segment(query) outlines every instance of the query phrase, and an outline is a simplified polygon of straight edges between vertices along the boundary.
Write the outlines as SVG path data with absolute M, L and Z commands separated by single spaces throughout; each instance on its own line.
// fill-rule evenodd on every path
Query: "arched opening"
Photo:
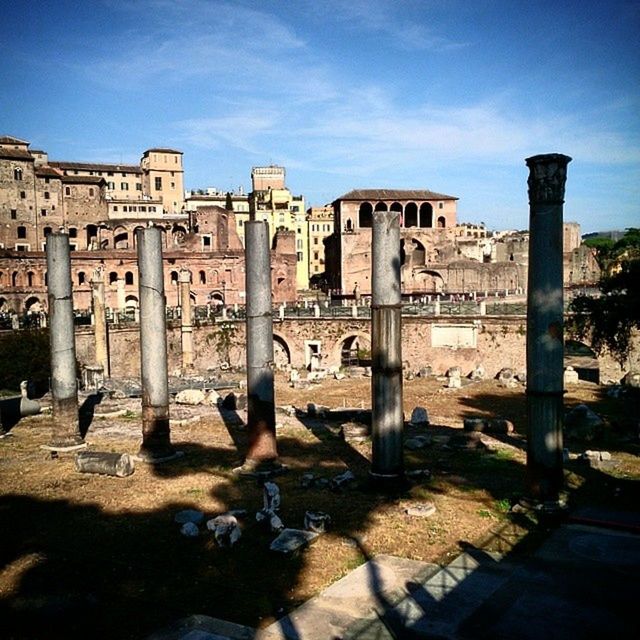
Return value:
M 426 250 L 423 244 L 415 238 L 408 238 L 401 241 L 402 249 L 401 248 L 402 261 L 402 265 L 410 266 L 419 265 L 424 265 L 426 261 Z
M 186 237 L 187 233 L 185 228 L 179 225 L 174 225 L 172 232 L 172 240 L 174 245 L 180 245 L 184 244 Z
M 274 358 L 274 363 L 277 368 L 283 368 L 291 363 L 291 354 L 290 349 L 286 341 L 280 336 L 274 334 L 273 338 Z
M 18 282 L 18 272 L 16 271 L 15 270 L 12 274 L 11 280 L 12 284 L 12 287 L 16 287 Z
M 365 202 L 360 205 L 359 209 L 358 220 L 358 224 L 359 228 L 372 228 L 372 206 L 369 202 Z
M 114 235 L 114 249 L 129 249 L 129 236 L 126 231 L 122 231 Z
M 132 272 L 128 271 L 125 274 L 125 285 L 133 285 L 134 283 L 134 276 Z
M 0 285 L 4 283 L 4 273 L 0 271 Z
M 85 284 L 86 278 L 86 276 L 84 272 L 80 271 L 77 275 L 78 285 L 81 285 Z
M 117 272 L 113 271 L 109 273 L 109 284 L 116 284 L 118 279 L 118 276 Z
M 170 279 L 171 283 L 177 285 L 178 281 L 178 272 L 174 270 L 170 272 Z
M 88 224 L 85 230 L 86 234 L 86 244 L 88 250 L 96 250 L 98 247 L 98 227 L 93 224 Z
M 418 209 L 416 203 L 411 202 L 406 205 L 405 209 L 404 218 L 404 228 L 418 227 Z
M 389 209 L 390 211 L 402 213 L 403 209 L 402 205 L 398 202 L 393 202 L 395 203 L 392 203 Z
M 378 202 L 375 206 L 374 211 L 388 211 L 388 207 L 386 203 L 382 202 Z
M 206 284 L 206 274 L 204 270 L 200 270 L 199 273 L 199 280 L 200 284 Z
M 77 230 L 76 228 L 72 227 L 68 230 L 69 239 L 70 238 L 77 238 L 78 235 Z
M 353 230 L 353 222 L 351 218 L 348 218 L 346 219 L 345 230 L 350 232 L 351 231 Z
M 143 230 L 143 226 L 136 226 L 133 231 L 132 236 L 133 246 L 136 247 L 137 245 L 138 232 L 139 230 Z
M 29 287 L 33 287 L 34 285 L 34 273 L 30 271 L 27 274 L 27 283 Z
M 30 296 L 32 297 L 27 298 L 25 302 L 25 312 L 30 313 L 38 313 L 42 311 L 42 304 L 38 297 L 34 296 Z
M 573 340 L 565 340 L 564 359 L 564 367 L 572 366 L 578 375 L 579 379 L 592 382 L 599 384 L 600 380 L 599 362 L 595 353 L 589 346 L 581 342 Z
M 9 310 L 8 302 L 7 301 L 4 297 L 0 297 L 0 313 L 7 313 Z
M 43 234 L 45 238 L 49 236 L 52 232 L 52 228 L 50 227 L 44 227 L 43 232 Z
M 13 170 L 15 180 L 22 180 L 23 178 L 23 172 L 22 168 L 16 167 L 18 168 L 14 168 L 14 172 Z
M 208 296 L 209 304 L 213 305 L 214 307 L 218 307 L 224 305 L 224 296 L 222 291 L 218 290 L 213 290 L 215 291 L 210 292 Z
M 446 226 L 446 218 L 443 216 L 439 216 L 437 220 L 437 224 L 438 228 L 445 228 Z
M 439 293 L 443 291 L 444 287 L 444 279 L 437 271 L 421 270 L 413 276 L 418 290 L 427 293 Z
M 431 203 L 422 203 L 420 207 L 419 216 L 419 228 L 429 228 L 433 227 L 433 209 Z
M 197 303 L 197 297 L 195 293 L 190 291 L 189 296 L 192 304 L 194 307 Z
M 341 343 L 341 366 L 371 366 L 371 346 L 370 339 L 363 335 L 354 335 L 346 336 Z
M 138 308 L 138 298 L 134 295 L 128 295 L 125 299 L 125 308 L 128 309 L 134 309 Z

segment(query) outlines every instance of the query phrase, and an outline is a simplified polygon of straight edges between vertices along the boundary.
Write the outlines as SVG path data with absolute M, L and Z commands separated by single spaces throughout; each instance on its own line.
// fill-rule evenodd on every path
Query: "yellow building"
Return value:
M 325 252 L 324 239 L 333 233 L 333 208 L 330 204 L 323 207 L 312 207 L 307 210 L 307 218 L 309 241 L 309 279 L 321 276 L 325 270 Z
M 142 171 L 142 190 L 153 200 L 162 200 L 164 213 L 174 214 L 180 213 L 184 206 L 184 175 L 182 159 L 182 152 L 166 148 L 153 148 L 144 152 L 140 163 Z
M 252 167 L 252 191 L 249 197 L 250 214 L 246 219 L 252 216 L 257 220 L 268 220 L 272 239 L 278 229 L 295 231 L 297 261 L 296 278 L 297 290 L 305 290 L 309 288 L 309 246 L 308 225 L 303 196 L 294 196 L 285 185 L 285 167 L 273 166 L 265 167 Z M 245 221 L 243 216 L 239 216 L 238 227 L 243 226 Z

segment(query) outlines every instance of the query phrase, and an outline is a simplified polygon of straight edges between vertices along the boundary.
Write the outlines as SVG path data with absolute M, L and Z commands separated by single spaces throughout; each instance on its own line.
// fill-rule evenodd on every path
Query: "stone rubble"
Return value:
M 421 435 L 411 438 L 407 439 L 404 444 L 404 448 L 411 450 L 417 450 L 422 449 L 426 447 L 431 444 L 431 439 L 429 436 Z
M 330 484 L 331 490 L 337 490 L 342 488 L 354 481 L 356 477 L 351 470 L 347 470 L 343 473 L 338 475 L 331 479 Z
M 241 538 L 241 532 L 237 518 L 230 513 L 225 513 L 207 521 L 206 525 L 207 529 L 213 532 L 217 544 L 221 547 L 231 547 Z
M 331 523 L 331 518 L 329 514 L 319 511 L 306 511 L 304 519 L 304 530 L 319 533 L 325 533 Z
M 199 528 L 195 523 L 191 522 L 185 522 L 180 529 L 180 533 L 186 537 L 199 537 Z
M 415 517 L 421 517 L 423 518 L 432 516 L 436 511 L 436 505 L 432 502 L 427 502 L 408 506 L 410 507 L 405 508 L 405 513 L 410 516 Z
M 429 425 L 429 418 L 427 409 L 423 407 L 415 407 L 412 411 L 410 420 L 410 424 L 414 426 L 418 426 L 423 427 Z
M 178 512 L 174 517 L 174 521 L 179 524 L 192 523 L 197 525 L 202 523 L 204 521 L 205 515 L 202 511 L 191 509 L 187 509 Z

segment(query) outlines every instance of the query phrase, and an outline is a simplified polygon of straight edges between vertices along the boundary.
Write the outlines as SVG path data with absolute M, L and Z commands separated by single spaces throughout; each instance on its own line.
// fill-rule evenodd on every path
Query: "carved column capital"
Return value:
M 530 171 L 528 181 L 529 204 L 562 204 L 564 201 L 567 166 L 572 159 L 568 156 L 553 153 L 533 156 L 525 160 Z

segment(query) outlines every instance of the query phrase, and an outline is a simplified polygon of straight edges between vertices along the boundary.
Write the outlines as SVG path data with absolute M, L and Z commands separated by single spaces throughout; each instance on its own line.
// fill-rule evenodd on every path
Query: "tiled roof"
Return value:
M 457 200 L 457 197 L 438 193 L 427 190 L 409 190 L 387 189 L 355 189 L 337 198 L 336 201 L 343 200 L 369 201 L 374 200 Z
M 62 175 L 61 178 L 62 182 L 67 183 L 92 184 L 106 184 L 106 180 L 100 176 L 91 176 L 69 175 Z
M 0 158 L 12 159 L 16 159 L 32 161 L 35 159 L 31 155 L 28 150 L 22 149 L 9 149 L 0 147 Z
M 61 172 L 51 167 L 47 166 L 37 166 L 35 170 L 36 175 L 39 176 L 52 177 L 61 178 L 62 176 Z
M 123 165 L 115 164 L 93 163 L 68 162 L 62 161 L 49 161 L 50 166 L 66 170 L 100 171 L 107 172 L 143 173 L 141 169 L 138 165 Z
M 144 152 L 144 156 L 151 152 L 168 153 L 183 154 L 183 152 L 181 151 L 169 148 L 164 148 L 158 147 L 160 148 L 153 148 L 149 149 Z

